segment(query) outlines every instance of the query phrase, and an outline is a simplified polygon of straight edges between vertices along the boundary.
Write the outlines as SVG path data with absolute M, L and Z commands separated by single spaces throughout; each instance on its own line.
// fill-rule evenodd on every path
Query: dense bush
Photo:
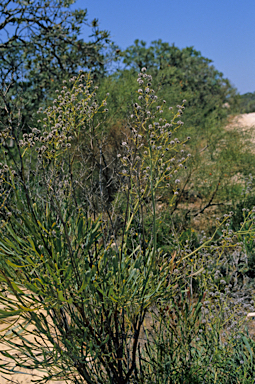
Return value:
M 113 138 L 120 132 L 128 129 L 128 118 L 133 112 L 131 105 L 135 103 L 137 92 L 137 84 L 136 80 L 137 72 L 142 65 L 149 64 L 148 74 L 154 77 L 158 96 L 166 101 L 167 105 L 174 107 L 179 104 L 178 98 L 188 99 L 185 105 L 185 122 L 179 135 L 180 140 L 188 136 L 192 139 L 186 144 L 190 151 L 192 164 L 182 172 L 182 181 L 179 187 L 179 194 L 171 211 L 179 225 L 181 231 L 194 224 L 194 220 L 198 215 L 211 216 L 211 212 L 223 214 L 232 209 L 237 202 L 241 199 L 242 179 L 250 173 L 254 159 L 254 153 L 245 149 L 242 133 L 237 130 L 226 130 L 230 109 L 223 107 L 227 102 L 234 108 L 237 98 L 235 91 L 226 79 L 210 64 L 210 60 L 202 57 L 200 53 L 191 48 L 187 48 L 182 50 L 161 41 L 154 42 L 147 49 L 144 42 L 136 41 L 135 45 L 120 54 L 127 68 L 116 71 L 113 75 L 105 77 L 100 83 L 99 94 L 111 93 L 108 98 L 109 118 L 104 124 Z M 166 110 L 165 115 L 169 122 L 172 120 L 171 110 Z M 241 174 L 238 182 L 234 181 L 237 174 Z M 180 117 L 184 111 L 178 108 Z M 161 203 L 165 203 L 163 195 Z M 181 80 L 185 78 L 185 85 Z M 171 188 L 168 193 L 173 193 Z
M 247 92 L 249 93 L 247 93 L 240 95 L 239 102 L 239 111 L 242 113 L 251 113 L 255 112 L 255 93 Z

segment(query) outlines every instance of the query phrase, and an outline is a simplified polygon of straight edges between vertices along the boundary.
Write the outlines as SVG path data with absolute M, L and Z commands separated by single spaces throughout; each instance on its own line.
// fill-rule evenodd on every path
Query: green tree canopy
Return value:
M 242 113 L 250 113 L 255 112 L 255 92 L 251 93 L 252 92 L 249 92 L 242 95 L 240 95 L 240 106 L 239 106 L 241 114 Z
M 2 84 L 2 89 L 8 89 L 8 104 L 11 111 L 14 100 L 17 106 L 17 94 L 22 94 L 22 100 L 18 104 L 18 108 L 23 108 L 22 118 L 25 124 L 31 121 L 31 116 L 41 104 L 51 98 L 52 93 L 63 79 L 69 78 L 81 69 L 92 71 L 95 77 L 102 76 L 106 73 L 106 62 L 104 49 L 110 46 L 109 32 L 100 30 L 96 19 L 89 23 L 87 17 L 87 9 L 71 10 L 70 6 L 75 2 L 71 0 L 56 0 L 50 1 L 42 0 L 12 1 L 6 0 L 0 3 L 0 80 Z M 83 25 L 92 28 L 92 33 L 87 43 L 81 37 L 81 32 Z
M 137 39 L 132 46 L 129 47 L 121 53 L 126 69 L 133 69 L 139 71 L 145 66 L 154 76 L 156 75 L 159 83 L 164 89 L 164 95 L 171 93 L 176 95 L 173 99 L 176 103 L 182 92 L 183 97 L 187 99 L 188 106 L 195 106 L 204 111 L 203 117 L 207 116 L 217 109 L 220 117 L 226 116 L 226 109 L 221 107 L 226 103 L 231 105 L 236 103 L 236 91 L 231 85 L 228 79 L 224 78 L 222 73 L 215 69 L 211 60 L 202 56 L 200 52 L 191 47 L 180 49 L 161 40 L 153 41 L 148 48 L 145 42 Z M 199 119 L 193 123 L 200 123 L 204 119 Z

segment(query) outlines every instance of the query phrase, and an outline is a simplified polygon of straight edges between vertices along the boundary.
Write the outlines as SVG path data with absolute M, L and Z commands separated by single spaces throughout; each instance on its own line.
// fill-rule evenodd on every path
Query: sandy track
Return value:
M 45 375 L 46 372 L 35 370 L 27 370 L 19 368 L 14 368 L 14 371 L 18 371 L 19 372 L 9 375 L 8 375 L 0 373 L 0 384 L 31 384 L 33 380 L 37 380 Z M 7 325 L 0 321 L 0 334 L 5 333 L 5 328 L 6 330 Z M 0 351 L 9 350 L 9 347 L 5 346 L 5 345 L 0 343 Z M 6 358 L 0 355 L 0 364 L 2 364 L 6 361 L 8 361 L 8 358 Z M 63 384 L 66 382 L 60 381 L 50 381 L 49 384 Z M 32 341 L 34 337 L 31 335 L 27 335 L 25 336 L 27 340 Z M 4 307 L 1 303 L 0 305 L 0 309 L 3 309 Z M 17 342 L 18 343 L 19 343 L 18 338 L 17 338 L 13 340 Z M 15 367 L 15 364 L 13 362 L 12 367 Z
M 247 137 L 250 142 L 251 143 L 255 143 L 255 113 L 250 113 L 248 114 L 243 114 L 230 118 L 229 124 L 226 127 L 227 130 L 235 129 L 242 130 L 243 134 L 247 134 Z
M 251 113 L 247 114 L 243 114 L 238 116 L 233 119 L 233 123 L 232 124 L 236 125 L 238 128 L 238 126 L 243 127 L 251 128 L 254 126 L 255 128 L 255 113 Z

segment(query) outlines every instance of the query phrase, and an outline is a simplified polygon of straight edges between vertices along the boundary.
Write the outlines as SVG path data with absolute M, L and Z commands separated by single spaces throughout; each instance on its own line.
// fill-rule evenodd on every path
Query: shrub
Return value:
M 190 157 L 184 146 L 188 138 L 178 139 L 177 134 L 182 124 L 178 111 L 173 113 L 169 124 L 164 117 L 165 103 L 157 98 L 153 89 L 147 83 L 153 80 L 144 67 L 138 78 L 138 101 L 132 106 L 133 110 L 115 162 L 109 161 L 106 132 L 97 125 L 107 118 L 106 98 L 99 102 L 89 76 L 82 74 L 71 79 L 72 86 L 64 85 L 58 99 L 41 114 L 42 131 L 35 129 L 19 138 L 19 126 L 6 126 L 2 132 L 1 205 L 0 280 L 1 284 L 0 301 L 4 306 L 0 311 L 0 318 L 5 325 L 1 339 L 7 348 L 0 353 L 8 358 L 1 368 L 2 373 L 12 373 L 12 362 L 16 367 L 46 370 L 42 383 L 54 378 L 76 383 L 192 383 L 217 381 L 221 383 L 252 381 L 253 361 L 252 340 L 239 335 L 238 328 L 244 317 L 244 309 L 240 300 L 236 302 L 228 287 L 236 282 L 236 271 L 231 250 L 241 248 L 243 244 L 235 239 L 238 234 L 229 229 L 230 214 L 217 226 L 222 229 L 222 234 L 216 238 L 217 230 L 211 238 L 201 235 L 196 246 L 172 229 L 173 239 L 171 248 L 165 253 L 161 250 L 169 243 L 160 233 L 161 224 L 158 203 L 160 196 L 171 188 L 171 193 L 166 193 L 166 210 L 175 205 L 181 171 Z M 253 212 L 245 219 L 246 231 L 242 227 L 241 235 L 254 233 Z M 244 281 L 238 288 L 239 295 L 247 291 Z M 109 188 L 112 184 L 114 189 L 109 199 Z M 252 304 L 247 304 L 246 308 L 253 309 Z M 8 145 L 12 139 L 16 146 Z M 184 102 L 178 109 L 184 110 Z

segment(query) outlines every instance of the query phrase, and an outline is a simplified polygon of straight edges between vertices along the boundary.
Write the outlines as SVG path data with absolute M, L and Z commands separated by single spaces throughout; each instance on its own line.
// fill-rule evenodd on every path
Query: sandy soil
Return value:
M 255 113 L 250 113 L 248 114 L 244 114 L 240 115 L 233 119 L 233 124 L 235 124 L 237 126 L 250 128 L 254 126 L 255 126 Z
M 27 370 L 23 369 L 15 368 L 15 364 L 13 362 L 12 366 L 15 372 L 16 371 L 18 372 L 10 375 L 7 375 L 0 373 L 0 384 L 31 384 L 33 380 L 37 380 L 45 375 L 46 374 L 42 371 L 34 370 Z M 6 328 L 9 325 L 0 321 L 0 334 L 1 332 L 5 333 Z M 0 365 L 4 363 L 6 361 L 9 359 L 2 356 L 0 356 Z M 50 381 L 49 384 L 64 384 L 64 382 L 62 381 Z M 5 345 L 0 343 L 0 350 L 3 351 L 8 349 L 9 350 Z M 30 341 L 34 340 L 32 335 L 26 335 L 26 338 Z M 0 304 L 0 309 L 3 309 L 4 306 Z M 17 342 L 19 341 L 17 340 L 13 339 Z
M 249 138 L 250 143 L 255 143 L 255 113 L 251 113 L 247 114 L 242 114 L 230 119 L 229 123 L 226 128 L 227 130 L 236 129 L 241 129 L 244 134 L 247 134 L 247 138 L 248 136 Z

